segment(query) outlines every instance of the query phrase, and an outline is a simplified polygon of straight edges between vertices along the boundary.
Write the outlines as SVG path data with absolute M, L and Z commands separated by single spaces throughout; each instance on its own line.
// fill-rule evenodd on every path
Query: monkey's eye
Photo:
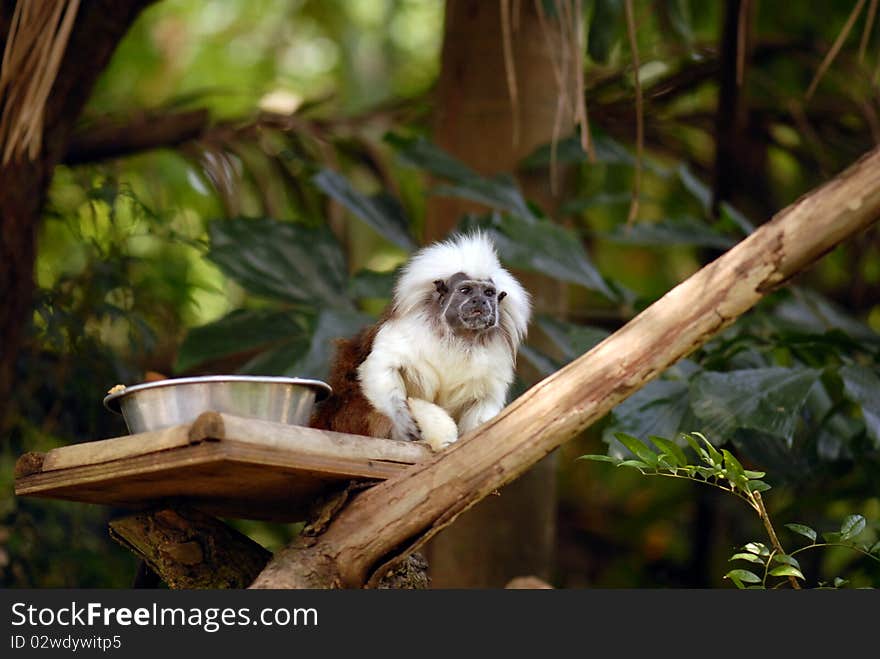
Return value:
M 491 288 L 489 288 L 485 290 L 485 295 L 488 297 L 493 297 L 497 294 L 496 293 L 495 289 Z
M 472 290 L 470 286 L 464 286 L 459 288 L 459 292 L 466 295 L 471 293 L 471 289 Z

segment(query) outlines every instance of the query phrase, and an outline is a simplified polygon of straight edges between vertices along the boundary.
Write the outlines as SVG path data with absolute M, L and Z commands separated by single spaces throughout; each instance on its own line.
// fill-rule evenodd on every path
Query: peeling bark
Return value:
M 149 568 L 172 589 L 245 588 L 265 566 L 271 555 L 269 551 L 239 532 L 213 517 L 190 508 L 180 507 L 133 514 L 111 521 L 109 527 L 111 537 L 140 557 Z

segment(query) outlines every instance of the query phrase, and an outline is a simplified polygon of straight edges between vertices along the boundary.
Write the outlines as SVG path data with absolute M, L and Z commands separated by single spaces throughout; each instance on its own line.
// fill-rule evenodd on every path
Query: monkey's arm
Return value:
M 402 375 L 403 361 L 397 352 L 389 343 L 387 333 L 384 327 L 377 336 L 370 354 L 358 369 L 359 379 L 364 396 L 376 410 L 388 417 L 391 422 L 391 438 L 399 440 L 421 440 L 421 434 L 407 404 L 407 393 Z

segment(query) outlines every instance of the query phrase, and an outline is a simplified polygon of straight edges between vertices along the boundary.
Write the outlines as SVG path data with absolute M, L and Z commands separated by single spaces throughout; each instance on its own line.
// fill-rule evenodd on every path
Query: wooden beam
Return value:
M 206 412 L 191 423 L 146 433 L 59 447 L 44 454 L 28 453 L 20 457 L 16 466 L 15 493 L 20 496 L 34 496 L 141 509 L 164 501 L 183 502 L 217 516 L 287 522 L 303 521 L 314 500 L 353 480 L 373 482 L 384 480 L 431 456 L 431 450 L 423 444 L 365 437 Z

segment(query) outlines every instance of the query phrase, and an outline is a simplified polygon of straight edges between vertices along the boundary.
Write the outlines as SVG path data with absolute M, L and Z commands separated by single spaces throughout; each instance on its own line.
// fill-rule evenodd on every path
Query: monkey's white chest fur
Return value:
M 513 379 L 514 365 L 510 348 L 500 333 L 478 345 L 452 337 L 439 337 L 422 318 L 389 319 L 376 334 L 371 353 L 359 368 L 359 377 L 364 394 L 376 409 L 393 419 L 401 397 L 434 403 L 430 407 L 410 401 L 409 406 L 424 438 L 435 448 L 455 440 L 457 435 L 450 437 L 453 425 L 462 435 L 497 414 L 504 405 L 508 388 Z M 430 409 L 435 405 L 442 409 L 453 423 L 442 418 L 439 410 Z

